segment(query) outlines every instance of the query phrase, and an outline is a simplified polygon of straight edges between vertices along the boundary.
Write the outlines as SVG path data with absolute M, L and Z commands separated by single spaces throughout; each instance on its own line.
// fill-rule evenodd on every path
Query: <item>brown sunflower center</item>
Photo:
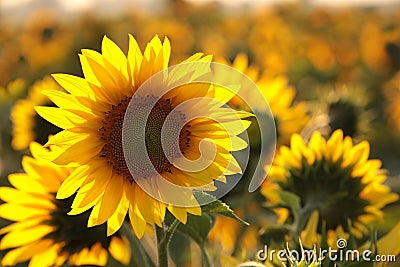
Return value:
M 152 175 L 154 169 L 160 174 L 167 172 L 171 172 L 172 163 L 167 159 L 179 156 L 177 149 L 183 154 L 184 148 L 189 146 L 191 132 L 189 131 L 190 125 L 186 124 L 180 132 L 179 137 L 179 145 L 176 149 L 169 150 L 167 157 L 163 149 L 162 140 L 162 131 L 169 133 L 175 133 L 185 120 L 185 116 L 180 112 L 175 112 L 173 118 L 167 126 L 163 123 L 174 108 L 171 99 L 162 99 L 158 100 L 151 110 L 146 122 L 145 133 L 145 146 L 152 166 L 146 166 L 143 162 L 143 152 L 138 151 L 134 151 L 135 154 L 129 169 L 126 163 L 123 148 L 122 136 L 124 116 L 130 102 L 131 98 L 127 97 L 117 105 L 112 105 L 110 110 L 105 113 L 102 121 L 103 125 L 99 130 L 101 134 L 101 138 L 105 143 L 100 155 L 107 160 L 107 161 L 117 173 L 127 179 L 132 183 L 134 181 L 132 174 L 137 175 L 141 178 L 146 178 Z M 139 98 L 139 102 L 133 109 L 134 112 L 142 110 L 144 106 L 151 104 L 154 96 Z M 163 126 L 168 128 L 163 130 Z
M 67 252 L 70 254 L 77 253 L 83 249 L 92 247 L 95 243 L 100 242 L 103 248 L 108 248 L 111 240 L 105 236 L 107 231 L 105 224 L 87 228 L 87 222 L 90 215 L 90 211 L 87 211 L 81 214 L 72 216 L 67 214 L 69 211 L 75 196 L 74 195 L 66 199 L 56 199 L 54 195 L 53 202 L 57 207 L 51 212 L 51 219 L 43 223 L 57 227 L 56 230 L 47 235 L 44 239 L 50 239 L 63 244 L 61 252 Z M 120 236 L 119 231 L 114 235 Z
M 51 40 L 54 36 L 55 32 L 55 29 L 50 27 L 47 27 L 43 29 L 42 34 L 42 40 L 43 42 L 47 42 Z

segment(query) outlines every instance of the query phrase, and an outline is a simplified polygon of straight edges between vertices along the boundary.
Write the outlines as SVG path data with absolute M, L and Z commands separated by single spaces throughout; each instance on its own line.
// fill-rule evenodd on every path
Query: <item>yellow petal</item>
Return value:
M 101 197 L 94 203 L 96 203 L 93 207 L 90 214 L 89 219 L 88 217 L 87 227 L 92 227 L 100 224 L 97 223 L 98 219 L 98 217 L 100 209 L 101 203 L 102 198 Z M 73 212 L 73 211 L 69 213 L 69 214 Z M 76 214 L 78 214 L 77 212 Z
M 377 244 L 378 254 L 383 255 L 399 255 L 400 251 L 400 242 L 398 242 L 400 239 L 400 222 L 399 222 L 390 230 L 391 231 L 378 240 Z
M 184 207 L 179 207 L 170 205 L 169 207 L 168 205 L 168 210 L 181 222 L 184 224 L 186 224 L 187 219 L 187 215 L 186 210 Z
M 301 238 L 302 242 L 306 247 L 311 248 L 317 243 L 317 233 L 318 221 L 319 215 L 318 210 L 315 210 L 310 217 L 306 226 L 304 230 L 301 235 Z
M 44 215 L 48 215 L 49 211 L 41 208 L 35 208 L 23 206 L 15 204 L 6 203 L 1 205 L 0 206 L 0 215 L 5 219 L 6 219 L 14 221 L 21 221 L 29 219 L 29 218 Z
M 287 164 L 292 167 L 294 167 L 300 169 L 302 165 L 301 160 L 294 156 L 291 150 L 286 146 L 281 146 L 279 152 L 278 157 L 275 158 L 277 165 L 279 160 L 283 161 L 285 165 Z
M 197 206 L 193 207 L 186 207 L 186 211 L 191 214 L 201 216 L 202 212 L 201 208 L 200 206 Z
M 77 191 L 87 177 L 88 175 L 89 166 L 87 165 L 82 165 L 84 166 L 77 167 L 68 177 L 61 185 L 57 193 L 56 197 L 59 199 L 64 199 L 69 197 Z
M 129 208 L 129 215 L 131 224 L 134 231 L 136 235 L 139 239 L 141 239 L 146 229 L 146 222 L 143 216 L 140 212 L 136 204 L 132 204 L 132 202 Z
M 291 138 L 291 148 L 293 152 L 296 156 L 299 161 L 301 161 L 302 157 L 305 157 L 309 165 L 311 165 L 313 164 L 315 160 L 315 156 L 313 152 L 307 148 L 302 138 L 299 134 L 293 134 Z
M 16 173 L 14 174 L 10 174 L 8 177 L 9 182 L 16 188 L 21 191 L 25 192 L 41 194 L 45 195 L 49 193 L 48 192 L 44 186 L 39 182 L 35 179 L 33 179 L 25 174 L 20 173 Z
M 29 174 L 30 178 L 34 178 L 43 185 L 44 189 L 45 187 L 48 192 L 56 192 L 60 186 L 63 178 L 63 175 L 56 166 L 49 163 L 37 160 L 30 157 L 25 156 L 22 160 L 22 165 L 27 174 Z M 52 177 L 52 179 L 45 179 L 44 176 L 48 177 Z
M 56 244 L 43 251 L 42 253 L 34 255 L 31 259 L 28 267 L 34 267 L 55 266 L 59 266 L 63 263 L 59 263 L 59 265 L 56 265 L 59 257 L 58 254 L 59 254 L 60 246 L 59 244 Z
M 53 210 L 56 206 L 49 198 L 50 195 L 46 196 L 43 196 L 39 194 L 34 195 L 21 191 L 15 189 L 10 187 L 0 187 L 0 197 L 3 201 L 14 204 L 18 204 L 22 206 L 30 207 L 38 209 L 41 209 L 49 211 Z
M 350 151 L 350 153 L 345 154 L 345 158 L 342 164 L 342 166 L 348 166 L 356 163 L 361 165 L 365 164 L 365 163 L 368 159 L 370 151 L 370 147 L 368 141 L 364 141 L 353 147 Z
M 102 43 L 102 53 L 105 59 L 109 61 L 117 70 L 122 71 L 126 70 L 127 64 L 127 60 L 124 54 L 120 48 L 111 40 L 106 36 L 104 36 Z
M 124 198 L 124 178 L 118 175 L 114 175 L 108 183 L 103 196 L 103 200 L 102 200 L 97 223 L 101 224 L 108 220 L 111 216 L 116 210 L 122 198 Z
M 90 112 L 90 110 L 84 106 L 79 102 L 77 100 L 73 95 L 69 94 L 56 90 L 43 90 L 41 93 L 46 96 L 55 104 L 59 107 L 65 109 L 70 109 L 83 110 L 87 112 Z
M 122 91 L 119 87 L 118 81 L 114 79 L 111 74 L 102 61 L 103 61 L 102 56 L 100 59 L 92 57 L 92 54 L 89 54 L 85 51 L 82 51 L 84 55 L 81 55 L 81 59 L 86 57 L 86 61 L 93 73 L 95 77 L 98 82 L 92 83 L 96 86 L 97 90 L 94 90 L 95 94 L 100 93 L 102 97 L 109 103 L 113 104 L 117 104 L 123 97 Z M 92 50 L 87 50 L 88 51 Z
M 52 74 L 53 78 L 67 91 L 73 95 L 75 96 L 86 97 L 93 99 L 94 99 L 94 95 L 92 91 L 88 85 L 86 80 L 80 77 L 75 76 L 66 74 Z
M 107 251 L 103 248 L 100 242 L 99 242 L 95 244 L 94 244 L 90 250 L 88 257 L 88 259 L 90 259 L 91 260 L 83 261 L 84 264 L 93 264 L 97 265 L 102 266 L 106 265 L 108 259 L 108 255 Z
M 17 264 L 18 263 L 23 262 L 28 260 L 35 255 L 41 253 L 45 250 L 52 246 L 53 242 L 52 240 L 43 240 L 32 244 L 14 249 L 10 251 L 3 257 L 2 262 L 1 260 L 2 265 L 9 266 L 13 266 Z
M 168 67 L 171 51 L 171 46 L 168 38 L 166 36 L 164 39 L 162 52 L 163 60 L 163 64 L 162 68 L 164 69 Z
M 335 163 L 343 153 L 344 155 L 343 142 L 343 134 L 342 130 L 338 129 L 333 133 L 327 142 L 326 149 L 326 157 L 328 158 L 332 158 L 332 159 Z
M 124 188 L 124 193 L 121 197 L 120 201 L 117 208 L 110 218 L 108 219 L 107 226 L 107 236 L 109 236 L 113 234 L 121 228 L 122 224 L 123 223 L 128 211 L 129 206 L 129 202 L 127 198 L 126 193 L 127 187 L 130 187 L 130 184 L 125 181 Z
M 143 57 L 139 47 L 134 37 L 130 34 L 129 35 L 129 42 L 128 57 L 127 55 L 128 61 L 128 66 L 131 83 L 133 85 L 137 85 L 138 73 L 137 69 L 138 70 L 141 64 L 141 62 Z
M 151 224 L 153 224 L 155 220 L 155 202 L 153 198 L 151 197 L 139 187 L 135 185 L 133 195 L 134 198 L 133 203 L 136 203 L 138 208 L 143 216 L 145 220 Z
M 59 165 L 67 165 L 71 163 L 75 163 L 84 164 L 95 156 L 99 156 L 104 144 L 100 142 L 92 141 L 92 138 L 87 138 L 76 143 L 68 148 L 55 159 L 54 158 L 53 162 Z
M 72 265 L 94 265 L 103 266 L 107 263 L 108 255 L 105 249 L 103 248 L 99 242 L 96 242 L 90 249 L 86 248 L 82 249 L 81 251 L 74 254 L 70 256 L 69 263 Z
M 46 235 L 54 231 L 56 227 L 43 224 L 37 225 L 32 227 L 19 230 L 15 230 L 9 233 L 2 238 L 0 245 L 0 249 L 2 250 L 15 247 L 22 246 L 26 245 L 35 241 L 39 240 Z
M 123 236 L 120 238 L 114 236 L 114 237 L 111 238 L 111 241 L 108 249 L 110 253 L 113 257 L 114 258 L 120 262 L 125 265 L 128 265 L 130 261 L 131 256 L 131 252 L 129 242 L 126 237 Z
M 81 208 L 92 203 L 94 205 L 94 201 L 104 194 L 104 190 L 112 175 L 112 168 L 99 168 L 94 170 L 93 173 L 90 173 L 82 185 L 77 194 L 72 204 L 72 208 Z
M 46 120 L 50 122 L 56 126 L 60 128 L 65 129 L 71 128 L 75 126 L 66 114 L 68 114 L 60 108 L 52 107 L 36 106 L 35 109 L 38 114 Z
M 16 222 L 13 223 L 0 229 L 0 235 L 2 235 L 11 231 L 19 231 L 39 224 L 51 218 L 51 216 L 49 215 L 43 215 L 45 216 L 34 217 L 36 218 L 31 218 L 27 220 Z
M 221 124 L 215 123 L 207 123 L 195 125 L 191 128 L 192 135 L 193 134 L 200 137 L 219 138 L 225 138 L 228 136 L 236 136 L 244 131 L 250 126 L 251 122 L 244 120 L 239 121 L 234 121 Z

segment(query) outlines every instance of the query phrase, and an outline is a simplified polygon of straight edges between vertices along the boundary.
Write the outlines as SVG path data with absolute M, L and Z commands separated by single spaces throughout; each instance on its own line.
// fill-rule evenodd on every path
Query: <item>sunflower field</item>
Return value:
M 187 0 L 141 1 L 70 1 L 69 9 L 58 1 L 26 1 L 17 6 L 6 0 L 0 3 L 0 266 L 59 267 L 69 266 L 200 267 L 280 266 L 295 267 L 400 266 L 400 3 L 394 1 L 385 5 L 333 5 L 334 1 L 319 5 L 311 1 L 277 1 L 273 4 L 255 1 L 191 1 Z M 93 3 L 81 9 L 72 9 L 74 3 Z

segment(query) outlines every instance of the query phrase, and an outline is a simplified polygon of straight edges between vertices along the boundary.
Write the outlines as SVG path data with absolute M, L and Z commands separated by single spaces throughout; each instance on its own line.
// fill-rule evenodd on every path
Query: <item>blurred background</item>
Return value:
M 85 48 L 99 50 L 102 37 L 106 35 L 117 43 L 126 53 L 128 42 L 128 32 L 134 35 L 142 49 L 156 33 L 162 38 L 167 35 L 172 44 L 172 65 L 196 52 L 212 54 L 217 61 L 232 62 L 239 53 L 246 54 L 249 63 L 270 76 L 284 75 L 296 89 L 296 100 L 309 100 L 308 110 L 312 114 L 320 103 L 330 101 L 323 92 L 331 91 L 335 88 L 345 86 L 350 89 L 346 97 L 351 99 L 361 112 L 363 123 L 349 121 L 357 126 L 353 135 L 362 134 L 372 143 L 373 155 L 384 159 L 385 167 L 392 169 L 394 175 L 398 173 L 399 166 L 398 161 L 397 136 L 400 128 L 398 103 L 399 99 L 400 39 L 400 1 L 390 0 L 343 0 L 331 1 L 319 0 L 297 1 L 291 0 L 271 1 L 226 1 L 190 0 L 163 1 L 65 0 L 1 0 L 0 5 L 0 58 L 1 136 L 2 140 L 0 173 L 2 178 L 19 167 L 19 162 L 15 157 L 20 154 L 11 148 L 12 126 L 10 113 L 17 99 L 26 98 L 39 102 L 47 101 L 40 99 L 30 90 L 34 83 L 53 73 L 60 72 L 81 75 L 78 53 Z M 39 131 L 44 129 L 36 125 L 39 121 L 29 124 L 34 127 L 30 138 L 41 138 Z M 338 114 L 338 118 L 350 117 Z M 24 151 L 22 147 L 16 150 Z
M 93 49 L 99 51 L 104 34 L 113 40 L 126 52 L 128 44 L 128 32 L 135 36 L 142 50 L 155 34 L 170 38 L 172 49 L 171 64 L 177 63 L 196 52 L 212 54 L 216 60 L 232 63 L 238 54 L 246 55 L 249 65 L 253 66 L 262 74 L 269 77 L 283 76 L 295 90 L 295 102 L 305 102 L 310 122 L 301 132 L 306 136 L 311 130 L 329 128 L 326 132 L 339 128 L 356 140 L 368 140 L 371 145 L 371 158 L 380 158 L 388 172 L 387 184 L 396 192 L 400 194 L 400 1 L 392 0 L 284 0 L 268 1 L 224 0 L 218 1 L 198 0 L 121 1 L 111 0 L 0 0 L 0 185 L 8 185 L 6 178 L 9 173 L 21 171 L 20 159 L 26 154 L 29 141 L 35 140 L 43 144 L 48 135 L 60 131 L 39 118 L 32 108 L 36 105 L 50 105 L 48 99 L 40 94 L 40 90 L 58 86 L 47 76 L 53 73 L 67 73 L 82 76 L 78 55 L 81 49 Z M 400 219 L 399 202 L 387 207 L 389 226 Z M 185 259 L 181 255 L 180 261 L 184 267 Z

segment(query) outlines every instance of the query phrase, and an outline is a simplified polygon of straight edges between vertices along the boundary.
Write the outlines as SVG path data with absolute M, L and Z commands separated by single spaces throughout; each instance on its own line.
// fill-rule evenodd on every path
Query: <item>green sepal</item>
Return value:
M 288 191 L 280 191 L 279 194 L 281 201 L 281 203 L 285 206 L 289 207 L 293 214 L 295 218 L 297 218 L 299 214 L 301 207 L 300 205 L 301 201 L 299 196 L 295 194 Z

